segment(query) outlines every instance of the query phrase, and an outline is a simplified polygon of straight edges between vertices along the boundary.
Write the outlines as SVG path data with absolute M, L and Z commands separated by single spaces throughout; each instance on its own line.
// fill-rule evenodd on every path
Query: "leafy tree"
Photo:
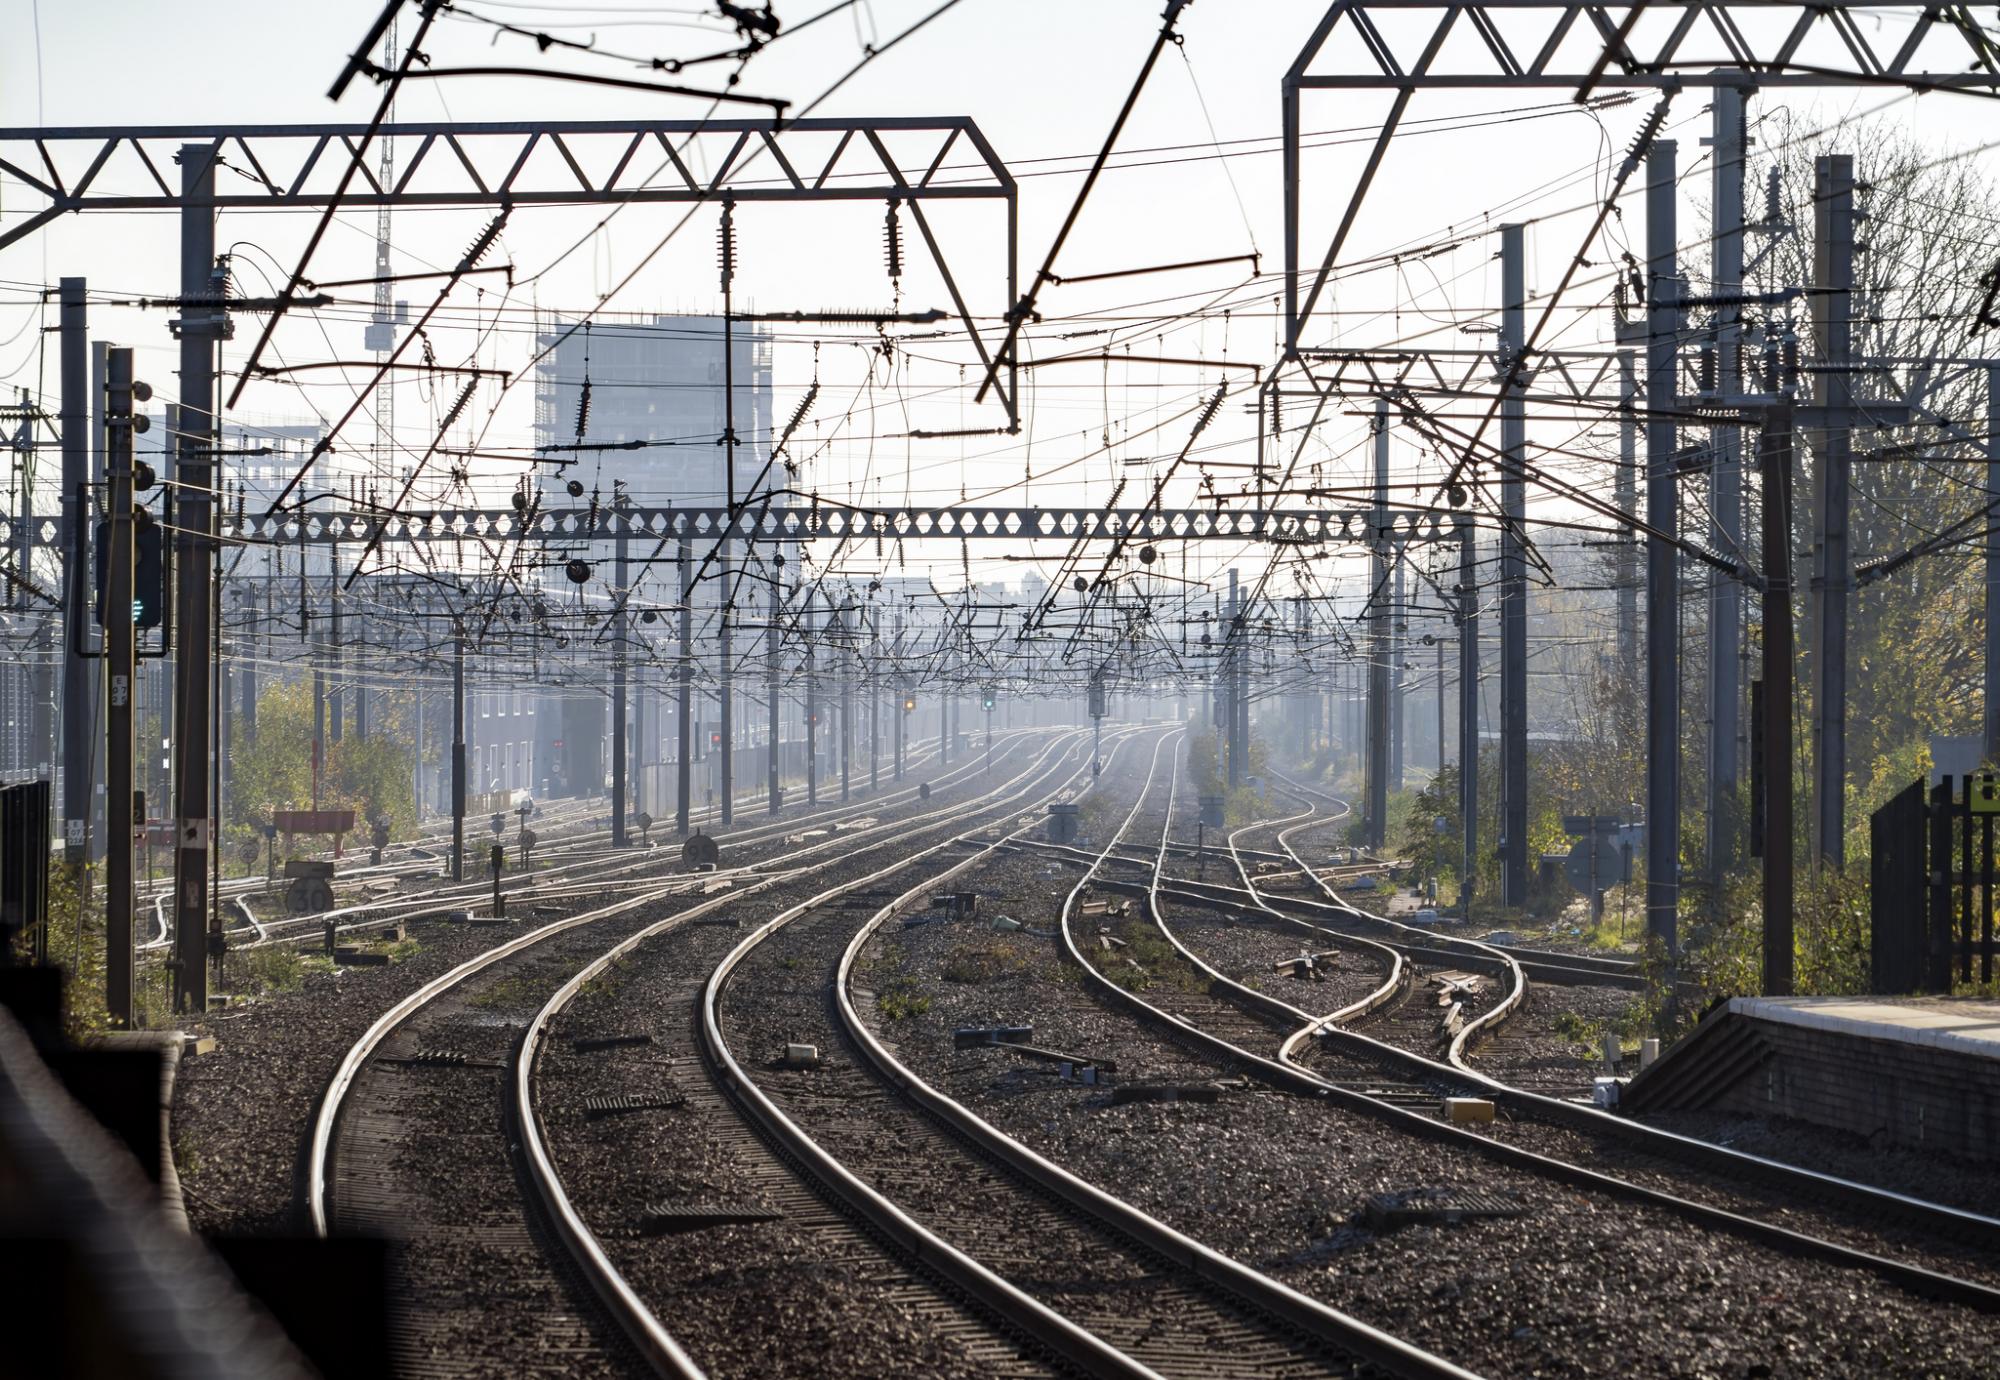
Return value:
M 242 827 L 268 824 L 272 810 L 311 808 L 314 799 L 312 760 L 314 717 L 311 683 L 303 680 L 259 687 L 256 741 L 251 742 L 240 717 L 235 722 L 231 748 L 232 794 L 226 805 L 228 822 Z M 326 809 L 352 808 L 361 822 L 386 816 L 395 832 L 407 836 L 416 823 L 411 789 L 412 741 L 404 726 L 408 707 L 400 696 L 377 696 L 375 721 L 367 740 L 348 732 L 339 743 L 328 742 L 319 787 L 319 806 Z

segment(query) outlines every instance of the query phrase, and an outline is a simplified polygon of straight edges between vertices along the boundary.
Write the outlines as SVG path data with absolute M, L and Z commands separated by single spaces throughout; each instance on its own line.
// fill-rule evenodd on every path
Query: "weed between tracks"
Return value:
M 998 938 L 983 938 L 959 942 L 945 955 L 940 973 L 947 982 L 975 985 L 1025 973 L 1029 966 L 1028 957 L 1016 942 Z
M 1170 942 L 1154 926 L 1135 919 L 1122 920 L 1110 930 L 1113 937 L 1124 942 L 1122 947 L 1091 949 L 1092 939 L 1084 938 L 1085 951 L 1106 978 L 1123 989 L 1137 993 L 1159 988 L 1185 992 L 1200 992 L 1207 988 L 1199 973 L 1180 958 Z
M 262 947 L 229 950 L 224 959 L 222 990 L 242 996 L 255 997 L 298 990 L 312 974 L 332 972 L 335 967 L 333 960 L 324 954 L 309 953 L 284 943 Z M 392 951 L 392 958 L 398 960 L 409 955 Z M 415 941 L 404 941 L 411 946 L 410 952 L 415 952 Z
M 578 993 L 579 1000 L 587 1000 L 608 997 L 617 992 L 627 974 L 626 969 L 629 955 L 615 960 L 602 971 L 582 984 Z
M 1552 1024 L 1555 1034 L 1564 1039 L 1579 1044 L 1589 1044 L 1596 1036 L 1599 1027 L 1574 1013 L 1565 1011 L 1557 1015 Z
M 482 1008 L 493 1008 L 523 1003 L 533 994 L 533 987 L 525 977 L 514 976 L 501 979 L 485 989 L 466 998 L 466 1005 Z
M 190 1181 L 198 1179 L 204 1167 L 204 1158 L 199 1137 L 177 1128 L 173 1135 L 171 1149 L 176 1172 L 182 1181 L 184 1189 L 191 1186 Z
M 919 992 L 917 980 L 907 977 L 897 977 L 890 980 L 877 995 L 877 1008 L 887 1020 L 896 1021 L 911 1019 L 929 1012 L 932 1003 L 930 997 Z

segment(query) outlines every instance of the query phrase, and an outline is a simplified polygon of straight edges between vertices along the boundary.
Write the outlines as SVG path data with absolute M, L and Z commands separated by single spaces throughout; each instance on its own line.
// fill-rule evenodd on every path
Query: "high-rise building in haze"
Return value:
M 560 472 L 545 463 L 541 502 L 545 512 L 612 504 L 618 492 L 639 506 L 722 507 L 732 492 L 724 436 L 734 395 L 735 499 L 785 486 L 783 476 L 766 473 L 773 437 L 772 339 L 768 330 L 755 324 L 736 322 L 725 361 L 724 320 L 718 316 L 594 318 L 584 327 L 563 319 L 544 320 L 539 327 L 534 440 L 543 457 L 571 460 Z M 537 717 L 534 775 L 556 795 L 591 795 L 602 791 L 610 774 L 608 700 L 601 686 L 543 692 Z M 581 554 L 608 571 L 612 545 L 606 541 Z M 666 724 L 662 707 L 643 716 L 654 727 L 645 737 L 656 743 Z M 654 761 L 654 748 L 633 736 L 636 767 Z M 550 450 L 554 447 L 616 446 L 644 442 L 633 450 Z M 697 605 L 713 604 L 713 588 L 696 593 Z M 757 731 L 751 723 L 738 722 L 746 739 Z M 567 493 L 572 480 L 583 486 L 580 498 Z
M 721 505 L 727 496 L 723 319 L 717 316 L 662 316 L 641 319 L 595 320 L 582 329 L 560 319 L 539 333 L 538 347 L 548 351 L 537 368 L 535 435 L 537 447 L 646 442 L 644 450 L 575 452 L 567 473 L 608 504 L 616 480 L 635 503 Z M 762 475 L 772 440 L 772 341 L 765 327 L 739 321 L 732 332 L 736 497 L 781 485 Z M 588 417 L 582 417 L 585 384 L 589 386 Z

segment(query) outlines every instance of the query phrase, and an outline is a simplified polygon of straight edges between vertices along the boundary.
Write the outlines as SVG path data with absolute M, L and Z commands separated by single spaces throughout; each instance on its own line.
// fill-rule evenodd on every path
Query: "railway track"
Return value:
M 1513 987 L 1435 1058 L 1351 1027 L 1354 1019 L 1312 1014 L 1228 979 L 1162 927 L 1181 955 L 1205 974 L 1216 997 L 1294 1024 L 1277 1061 L 1248 1065 L 1276 1086 L 1326 1093 L 1411 1132 L 1454 1143 L 1498 1163 L 1670 1211 L 1702 1227 L 1736 1235 L 1794 1255 L 1871 1273 L 1919 1296 L 1952 1301 L 1987 1313 L 2000 1312 L 2000 1273 L 1993 1269 L 1992 1247 L 2000 1241 L 2000 1221 L 1677 1137 L 1568 1102 L 1509 1087 L 1473 1069 L 1466 1060 L 1469 1035 L 1495 1022 L 1494 1012 L 1518 1009 L 1527 981 L 1516 966 Z M 1447 1125 L 1433 1116 L 1438 1098 L 1449 1095 L 1491 1096 L 1511 1118 L 1488 1135 Z M 1324 887 L 1330 906 L 1399 932 L 1411 928 L 1359 910 L 1331 887 Z M 1216 1032 L 1192 1031 L 1221 1057 L 1257 1057 Z M 1247 903 L 1268 910 L 1251 873 L 1238 868 Z M 1908 1259 L 1905 1255 L 1941 1259 L 1965 1274 Z M 1386 1007 L 1395 985 L 1386 979 L 1379 991 Z M 1288 852 L 1294 824 L 1277 835 Z M 1476 941 L 1454 940 L 1477 953 Z M 1805 1220 L 1812 1230 L 1787 1225 Z
M 510 906 L 538 906 L 568 900 L 627 880 L 629 886 L 644 888 L 644 875 L 672 857 L 667 847 L 612 849 L 590 832 L 605 822 L 601 816 L 584 815 L 581 825 L 586 837 L 538 844 L 536 872 L 505 874 L 502 891 Z M 479 909 L 492 896 L 492 881 L 477 879 L 391 895 L 315 914 L 237 926 L 235 934 L 250 928 L 258 937 L 231 945 L 238 949 L 321 940 L 327 921 L 333 921 L 336 936 L 352 936 L 399 922 L 441 918 L 459 911 Z M 804 831 L 917 801 L 921 787 L 915 784 L 861 799 L 803 810 L 747 825 L 714 837 L 732 851 L 772 844 Z M 983 772 L 983 756 L 957 764 L 925 784 L 935 789 Z M 165 916 L 160 913 L 158 939 L 144 947 L 163 950 L 171 943 Z M 366 878 L 373 869 L 360 869 L 349 877 Z M 996 749 L 1014 739 L 996 737 Z
M 408 1253 L 399 1347 L 414 1374 L 466 1373 L 505 1357 L 513 1373 L 611 1373 L 627 1345 L 670 1374 L 677 1365 L 670 1339 L 645 1312 L 613 1293 L 601 1307 L 583 1284 L 599 1282 L 591 1252 L 564 1230 L 568 1216 L 523 1207 L 522 1184 L 533 1182 L 538 1133 L 533 1119 L 515 1121 L 512 1101 L 496 1107 L 501 1081 L 547 997 L 615 941 L 664 923 L 689 926 L 720 911 L 817 889 L 810 875 L 829 856 L 894 851 L 963 819 L 988 812 L 1057 751 L 1052 745 L 1013 781 L 958 804 L 805 846 L 762 876 L 741 878 L 733 890 L 688 904 L 682 880 L 569 917 L 501 944 L 437 979 L 385 1014 L 343 1059 L 314 1124 L 308 1160 L 308 1210 L 318 1230 L 386 1229 L 404 1239 Z M 503 1308 L 474 1307 L 473 1290 Z
M 700 983 L 698 1039 L 703 1063 L 792 1174 L 764 1168 L 734 1184 L 763 1191 L 757 1203 L 803 1219 L 807 1275 L 828 1249 L 849 1266 L 882 1267 L 853 1242 L 828 1242 L 836 1228 L 799 1198 L 800 1175 L 878 1243 L 887 1243 L 908 1272 L 887 1281 L 899 1309 L 915 1303 L 946 1341 L 943 1369 L 976 1356 L 978 1375 L 1060 1368 L 1104 1375 L 1356 1374 L 1352 1322 L 1340 1319 L 1341 1352 L 1331 1363 L 1287 1333 L 1327 1329 L 1334 1314 L 1210 1254 L 1136 1210 L 1105 1197 L 978 1122 L 903 1070 L 855 1005 L 854 957 L 887 919 L 1001 852 L 1009 835 L 977 842 L 969 831 L 785 910 L 743 940 Z M 653 934 L 635 935 L 576 976 L 543 1010 L 532 1045 L 574 1073 L 581 1057 L 548 1040 L 546 1023 L 628 956 L 647 955 L 646 972 L 662 960 L 658 941 L 689 931 L 664 923 Z M 867 898 L 860 928 L 838 900 L 856 898 L 909 865 L 976 842 L 975 851 L 886 900 Z M 764 1055 L 793 1038 L 817 1043 L 824 1061 L 811 1069 L 773 1069 Z M 1381 1349 L 1401 1366 L 1367 1373 L 1463 1375 L 1382 1338 Z M 518 1065 L 516 1098 L 529 1124 L 539 1117 L 533 1061 Z M 1287 1295 L 1278 1321 L 1243 1302 L 1241 1289 Z M 595 1208 L 608 1190 L 631 1212 L 637 1200 L 600 1176 L 593 1178 Z M 1081 753 L 1059 791 L 1088 788 L 1088 756 Z M 709 1344 L 743 1368 L 740 1338 L 717 1339 L 708 1325 Z M 669 961 L 683 992 L 701 966 L 684 955 Z M 649 1058 L 688 1063 L 677 1034 Z M 624 1251 L 607 1235 L 608 1248 L 642 1270 L 651 1252 Z M 963 1304 L 913 1292 L 914 1274 Z M 689 1325 L 702 1327 L 708 1307 L 676 1312 Z M 753 1158 L 746 1147 L 725 1140 L 731 1162 Z M 564 1195 L 550 1202 L 559 1218 L 576 1211 Z M 1206 1271 L 1241 1277 L 1219 1290 Z M 686 1286 L 660 1280 L 670 1303 Z M 718 1170 L 705 1159 L 704 1182 Z
M 782 1331 L 743 1326 L 745 1275 L 786 1318 L 813 1317 L 861 1351 L 868 1374 L 1467 1374 L 1229 1259 L 1022 1145 L 908 1068 L 876 1015 L 878 992 L 856 985 L 858 957 L 887 924 L 948 883 L 1029 847 L 1025 827 L 991 827 L 1088 780 L 1081 740 L 1043 754 L 1001 786 L 916 817 L 811 844 L 783 863 L 743 865 L 725 894 L 689 897 L 685 877 L 641 890 L 510 940 L 438 979 L 384 1016 L 349 1053 L 315 1123 L 311 1201 L 321 1229 L 389 1228 L 408 1239 L 418 1285 L 397 1343 L 417 1374 L 461 1374 L 504 1354 L 510 1373 L 613 1374 L 640 1364 L 660 1374 L 787 1374 Z M 1207 974 L 1200 1000 L 1076 991 L 1145 1014 L 1229 1074 L 1312 1096 L 1567 1184 L 1674 1211 L 1683 1218 L 1979 1309 L 2000 1308 L 1989 1285 L 1777 1226 L 1518 1144 L 1441 1125 L 1420 1102 L 1493 1081 L 1445 1058 L 1426 1059 L 1234 983 L 1161 926 L 1184 960 Z M 1151 736 L 1154 759 L 1135 800 L 1101 850 L 1047 850 L 1080 875 L 1061 903 L 1063 945 L 1088 975 L 1073 929 L 1084 897 L 1143 886 L 1154 918 L 1168 905 L 1218 906 L 1217 889 L 1179 890 L 1161 845 L 1148 868 L 1122 844 L 1145 809 L 1165 735 Z M 828 886 L 812 860 L 838 851 L 843 866 L 874 852 L 883 864 Z M 820 1046 L 818 1068 L 784 1069 L 771 1056 L 794 1038 Z M 859 1342 L 837 1300 L 849 1289 L 878 1301 Z M 500 1326 L 481 1325 L 473 1294 L 507 1300 Z M 1236 905 L 1262 905 L 1255 873 L 1239 869 Z M 1323 1061 L 1344 1040 L 1364 1043 L 1369 1059 Z M 917 885 L 883 889 L 897 872 L 927 863 Z M 745 937 L 735 927 L 749 910 L 773 916 Z M 1393 942 L 1344 936 L 1399 958 Z M 637 1005 L 608 996 L 630 982 Z M 663 1084 L 672 1107 L 646 1101 Z M 1113 735 L 1113 765 L 1131 735 Z M 662 1142 L 662 1115 L 681 1133 Z
M 923 1203 L 940 1231 L 981 1259 L 1013 1262 L 1021 1284 L 1148 1372 L 1178 1376 L 1353 1374 L 1459 1377 L 1460 1369 L 1308 1298 L 1208 1248 L 1126 1201 L 1113 1197 L 999 1130 L 908 1068 L 865 1009 L 876 1005 L 874 992 L 858 988 L 855 975 L 862 953 L 887 922 L 941 884 L 955 885 L 1018 841 L 1018 831 L 888 902 L 854 933 L 841 953 L 833 984 L 841 1034 L 863 1061 L 880 1096 L 896 1089 L 927 1118 L 914 1128 L 905 1122 L 890 1143 L 917 1164 L 889 1167 L 890 1179 L 910 1201 Z M 1137 798 L 1102 851 L 1092 858 L 1061 903 L 1066 927 L 1092 877 L 1131 827 L 1158 771 L 1161 752 L 1179 734 L 1156 737 Z M 1091 1262 L 1085 1279 L 1068 1278 L 1079 1260 Z M 881 1153 L 881 1142 L 861 1141 L 859 1151 Z M 968 1174 L 967 1161 L 987 1174 Z

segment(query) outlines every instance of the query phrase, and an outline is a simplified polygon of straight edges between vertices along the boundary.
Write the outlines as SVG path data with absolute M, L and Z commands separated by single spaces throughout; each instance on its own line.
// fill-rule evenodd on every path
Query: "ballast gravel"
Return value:
M 974 924 L 886 931 L 880 960 L 922 980 L 931 1008 L 895 1024 L 901 1056 L 917 1072 L 1038 1151 L 1216 1248 L 1382 1328 L 1488 1376 L 1865 1378 L 1990 1376 L 2000 1320 L 1911 1296 L 1870 1274 L 1796 1257 L 1671 1216 L 1491 1163 L 1449 1145 L 1395 1131 L 1372 1117 L 1249 1086 L 1227 1088 L 1218 1103 L 1110 1103 L 1107 1089 L 1068 1084 L 1025 1070 L 1002 1052 L 953 1049 L 954 1025 L 1033 1024 L 1036 1044 L 1115 1056 L 1118 1080 L 1215 1078 L 1221 1071 L 1090 996 L 1051 940 L 1014 939 L 1021 962 L 986 982 L 953 984 L 942 975 L 958 946 L 988 939 Z M 1367 1225 L 1370 1196 L 1431 1186 L 1516 1198 L 1522 1216 L 1384 1231 Z M 1008 880 L 1010 914 L 1037 928 L 1054 924 L 1053 887 L 1022 875 Z

